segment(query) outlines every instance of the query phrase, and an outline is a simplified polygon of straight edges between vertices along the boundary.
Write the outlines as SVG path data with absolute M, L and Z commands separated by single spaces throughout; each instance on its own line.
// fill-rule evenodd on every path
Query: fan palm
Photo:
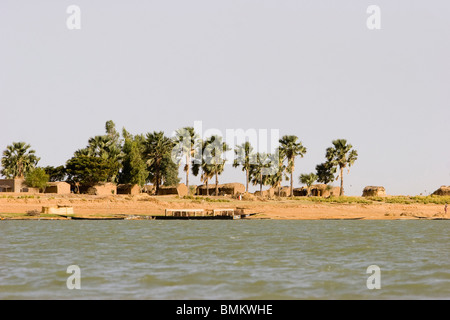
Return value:
M 32 150 L 30 145 L 24 142 L 13 142 L 12 145 L 8 145 L 6 149 L 3 153 L 3 156 L 1 162 L 3 169 L 1 170 L 1 174 L 8 178 L 24 178 L 25 175 L 33 169 L 35 168 L 40 159 L 35 154 L 35 150 Z
M 163 159 L 169 157 L 173 148 L 173 142 L 171 139 L 164 136 L 164 132 L 159 132 L 147 133 L 145 143 L 145 152 L 146 162 L 149 167 L 150 174 L 150 178 L 155 186 L 156 193 L 158 193 L 162 180 L 162 171 Z
M 182 155 L 185 155 L 186 159 L 186 163 L 183 170 L 186 172 L 186 185 L 189 191 L 189 175 L 190 171 L 191 159 L 194 155 L 199 146 L 200 139 L 198 134 L 196 134 L 193 127 L 184 127 L 176 131 L 175 136 L 174 142 L 177 144 L 177 148 L 173 150 Z M 174 157 L 171 158 L 174 160 Z
M 218 175 L 223 173 L 226 160 L 225 158 L 225 154 L 229 149 L 228 145 L 222 141 L 222 137 L 218 136 L 213 136 L 208 139 L 203 157 L 204 157 L 208 171 L 215 176 L 215 195 L 217 196 L 219 195 L 218 188 Z
M 266 153 L 256 153 L 252 162 L 250 166 L 250 176 L 251 182 L 255 185 L 259 184 L 261 195 L 262 193 L 262 186 L 265 185 L 271 184 L 271 175 L 274 174 L 273 170 L 273 159 L 271 155 Z
M 343 178 L 344 168 L 352 166 L 357 159 L 358 155 L 357 151 L 353 149 L 352 145 L 347 143 L 347 140 L 343 139 L 332 140 L 333 147 L 329 147 L 326 151 L 326 157 L 328 162 L 334 167 L 339 167 L 339 174 L 336 178 L 336 181 L 340 176 L 340 196 L 344 196 Z
M 242 171 L 245 171 L 246 175 L 246 192 L 248 192 L 248 189 L 250 177 L 249 173 L 251 165 L 252 159 L 253 156 L 254 158 L 253 148 L 250 143 L 248 141 L 244 143 L 235 147 L 234 154 L 235 152 L 235 159 L 233 163 L 233 167 L 237 167 L 241 165 L 242 167 Z
M 278 196 L 280 196 L 280 190 L 283 177 L 286 168 L 283 163 L 283 160 L 279 153 L 279 149 L 277 149 L 274 154 L 270 154 L 271 160 L 271 167 L 273 172 L 270 176 L 269 178 L 271 187 L 279 189 L 278 190 Z
M 294 135 L 285 135 L 279 140 L 280 146 L 280 154 L 282 158 L 287 160 L 287 172 L 290 173 L 290 196 L 293 197 L 293 175 L 295 167 L 295 159 L 297 155 L 303 157 L 307 150 L 299 140 L 297 143 L 298 137 Z
M 212 169 L 212 166 L 205 161 L 204 155 L 209 142 L 209 140 L 200 140 L 199 143 L 201 150 L 201 152 L 195 154 L 191 162 L 192 168 L 192 172 L 194 176 L 197 176 L 201 170 L 200 181 L 205 184 L 206 188 L 206 195 L 209 196 L 209 190 L 208 183 L 210 179 L 215 175 Z
M 318 179 L 317 175 L 313 173 L 308 173 L 310 174 L 301 174 L 299 177 L 299 181 L 307 186 L 307 190 L 308 196 L 311 196 L 311 187 L 313 183 Z

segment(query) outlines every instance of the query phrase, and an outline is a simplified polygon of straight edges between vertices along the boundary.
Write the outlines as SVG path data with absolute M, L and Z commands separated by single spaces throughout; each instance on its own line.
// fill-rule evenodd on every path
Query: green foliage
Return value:
M 0 173 L 7 178 L 22 178 L 29 172 L 33 170 L 36 166 L 40 159 L 35 154 L 35 150 L 32 150 L 30 145 L 23 142 L 13 142 L 12 145 L 8 145 L 7 148 L 3 152 L 3 156 L 1 162 L 3 168 Z
M 58 181 L 65 181 L 67 175 L 66 172 L 65 167 L 61 165 L 57 167 L 49 166 L 44 167 L 45 172 L 49 175 L 49 181 L 53 182 Z
M 94 156 L 78 155 L 80 156 L 75 156 L 68 160 L 66 164 L 66 171 L 68 175 L 68 181 L 76 184 L 78 183 L 84 185 L 94 185 L 100 182 L 107 182 L 109 177 L 116 171 L 116 165 L 110 160 L 99 157 Z
M 234 150 L 235 156 L 234 162 L 233 163 L 233 167 L 236 168 L 240 166 L 242 166 L 242 171 L 246 172 L 246 192 L 248 192 L 248 184 L 250 181 L 250 170 L 252 159 L 253 159 L 255 155 L 253 151 L 253 147 L 251 146 L 250 142 L 246 141 L 246 142 L 240 145 L 236 146 Z
M 296 157 L 299 156 L 303 157 L 307 150 L 299 140 L 297 143 L 298 137 L 294 135 L 285 135 L 279 140 L 280 146 L 280 156 L 288 161 L 287 169 L 289 173 L 293 173 L 294 168 L 295 166 L 294 162 Z
M 175 186 L 179 184 L 180 183 L 180 179 L 178 175 L 178 166 L 174 163 L 169 155 L 167 155 L 162 159 L 161 166 L 161 171 L 162 181 L 164 186 Z
M 316 166 L 317 180 L 317 182 L 320 182 L 326 184 L 332 183 L 335 179 L 336 167 L 334 167 L 330 162 L 326 162 L 320 164 Z
M 172 185 L 177 183 L 178 171 L 176 164 L 174 164 L 171 158 L 171 154 L 175 143 L 170 139 L 165 136 L 163 131 L 159 132 L 147 133 L 145 142 L 145 149 L 144 153 L 146 162 L 148 166 L 149 176 L 150 181 L 155 185 L 157 193 L 161 184 L 165 182 L 166 185 Z
M 188 196 L 183 196 L 182 200 L 183 199 L 188 200 L 192 200 L 195 202 L 199 203 L 203 201 L 211 203 L 222 203 L 231 202 L 230 200 L 226 199 L 217 199 L 206 197 L 202 197 L 198 196 L 186 195 Z
M 197 176 L 201 170 L 200 181 L 208 186 L 209 179 L 211 179 L 213 175 L 212 171 L 204 156 L 206 148 L 207 148 L 208 144 L 208 140 L 201 140 L 200 142 L 200 146 L 201 152 L 198 152 L 192 160 L 191 159 L 192 170 L 193 176 Z M 207 187 L 207 195 L 209 191 Z
M 222 137 L 218 136 L 213 136 L 208 139 L 206 145 L 205 152 L 203 155 L 207 164 L 207 170 L 210 176 L 215 176 L 215 191 L 216 197 L 218 194 L 218 176 L 223 173 L 225 165 L 226 160 L 224 156 L 225 152 L 229 150 L 228 145 L 222 141 Z
M 354 147 L 350 144 L 347 144 L 347 140 L 343 139 L 332 140 L 333 147 L 326 148 L 326 157 L 327 161 L 324 163 L 316 166 L 317 174 L 319 178 L 318 182 L 319 181 L 327 184 L 331 182 L 331 178 L 336 172 L 339 167 L 339 173 L 336 179 L 340 178 L 341 182 L 340 189 L 340 196 L 344 196 L 343 177 L 344 169 L 352 166 L 357 159 L 358 155 L 357 151 L 352 148 Z
M 264 153 L 257 153 L 254 158 L 250 167 L 250 179 L 253 185 L 260 185 L 260 191 L 262 191 L 262 185 L 270 185 L 278 183 L 273 180 L 275 176 L 279 171 L 276 170 L 278 169 L 275 155 Z
M 74 155 L 75 157 L 82 156 L 86 156 L 104 159 L 109 163 L 108 175 L 105 181 L 108 182 L 117 182 L 119 172 L 123 155 L 121 148 L 120 137 L 119 133 L 116 131 L 114 122 L 110 120 L 106 122 L 105 126 L 106 134 L 98 136 L 92 137 L 88 140 L 88 146 L 83 149 L 77 150 Z
M 311 186 L 315 181 L 316 181 L 318 177 L 314 173 L 310 173 L 308 174 L 301 174 L 299 177 L 299 181 L 307 186 L 308 190 L 308 196 L 311 195 L 311 190 L 310 192 Z
M 298 137 L 294 135 L 285 135 L 279 140 L 280 146 L 279 148 L 280 156 L 283 160 L 286 159 L 287 163 L 286 169 L 289 174 L 290 172 L 290 195 L 293 196 L 293 175 L 295 167 L 295 158 L 298 156 L 302 157 L 306 154 L 307 150 L 299 140 L 297 143 Z
M 37 188 L 42 191 L 45 189 L 49 180 L 49 176 L 45 171 L 43 168 L 37 167 L 30 171 L 26 174 L 25 179 L 26 184 L 30 187 Z
M 207 185 L 210 179 L 215 176 L 216 178 L 216 194 L 218 190 L 218 176 L 224 171 L 224 167 L 226 160 L 224 154 L 229 148 L 227 144 L 223 142 L 221 137 L 217 136 L 213 136 L 200 142 L 201 153 L 199 151 L 192 161 L 192 171 L 195 176 L 199 174 L 201 169 L 201 181 Z M 207 187 L 207 193 L 209 190 Z
M 301 184 L 302 183 L 308 186 L 309 187 L 316 181 L 318 177 L 314 173 L 310 173 L 308 174 L 302 174 L 299 176 L 299 180 Z
M 186 173 L 186 185 L 189 189 L 189 175 L 191 164 L 191 158 L 194 157 L 196 152 L 199 152 L 201 141 L 199 135 L 195 131 L 193 127 L 185 127 L 177 130 L 175 134 L 174 143 L 175 141 L 175 147 L 172 152 L 172 155 L 176 154 L 176 156 L 171 158 L 174 162 L 176 157 L 176 164 L 181 164 L 181 158 L 185 157 L 185 165 L 183 169 Z
M 130 184 L 137 184 L 143 187 L 148 177 L 149 173 L 147 169 L 147 166 L 143 157 L 143 149 L 145 148 L 142 140 L 140 136 L 134 137 L 130 135 L 126 135 L 125 140 L 122 151 L 124 155 L 122 163 L 122 169 L 119 175 L 119 183 Z

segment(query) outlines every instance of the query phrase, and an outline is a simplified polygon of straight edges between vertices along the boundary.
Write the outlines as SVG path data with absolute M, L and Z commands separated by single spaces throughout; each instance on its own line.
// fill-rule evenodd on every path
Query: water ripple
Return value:
M 1 221 L 0 226 L 0 299 L 375 299 L 450 299 L 449 221 L 187 221 L 51 221 Z M 381 290 L 369 290 L 366 285 L 368 265 L 378 265 L 381 270 Z M 66 281 L 70 274 L 65 271 L 69 265 L 78 265 L 81 270 L 81 290 L 67 290 Z

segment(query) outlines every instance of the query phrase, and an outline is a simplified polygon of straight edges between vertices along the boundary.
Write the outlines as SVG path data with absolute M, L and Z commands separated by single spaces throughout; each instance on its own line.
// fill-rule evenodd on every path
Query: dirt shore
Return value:
M 44 206 L 72 206 L 77 217 L 111 217 L 119 214 L 132 216 L 141 215 L 163 215 L 166 208 L 170 209 L 195 208 L 209 210 L 221 208 L 243 208 L 245 213 L 258 213 L 250 219 L 305 219 L 310 220 L 327 219 L 415 219 L 450 218 L 450 214 L 444 215 L 443 205 L 435 204 L 423 204 L 419 203 L 405 204 L 379 202 L 363 203 L 337 203 L 333 202 L 321 203 L 302 200 L 292 200 L 288 199 L 272 200 L 239 201 L 231 198 L 225 199 L 221 197 L 197 197 L 193 199 L 181 199 L 175 196 L 163 196 L 153 197 L 145 194 L 134 196 L 119 195 L 111 196 L 72 195 L 60 196 L 42 195 L 26 196 L 16 194 L 0 197 L 0 219 L 55 219 L 64 218 L 57 215 L 38 214 Z

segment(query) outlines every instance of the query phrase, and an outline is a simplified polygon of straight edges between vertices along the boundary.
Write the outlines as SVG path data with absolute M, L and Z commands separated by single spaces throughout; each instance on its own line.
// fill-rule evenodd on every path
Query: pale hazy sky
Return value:
M 106 120 L 113 120 L 120 131 L 123 126 L 133 134 L 163 130 L 168 134 L 180 127 L 193 125 L 196 120 L 202 121 L 204 129 L 279 129 L 281 134 L 296 134 L 309 151 L 304 158 L 296 160 L 295 185 L 299 174 L 313 172 L 317 164 L 324 161 L 325 150 L 333 139 L 345 138 L 359 151 L 359 158 L 345 177 L 346 194 L 360 195 L 365 185 L 384 185 L 388 194 L 416 194 L 430 192 L 445 184 L 450 186 L 450 2 L 446 0 L 397 1 L 331 0 L 194 0 L 122 1 L 102 0 L 40 1 L 0 0 L 0 150 L 14 141 L 27 141 L 42 159 L 39 165 L 62 165 L 72 156 L 74 151 L 85 146 L 89 137 L 103 133 Z M 79 5 L 81 12 L 81 30 L 69 30 L 66 25 L 68 5 Z M 381 30 L 369 30 L 366 25 L 368 5 L 378 5 L 381 10 Z M 244 182 L 246 176 L 239 170 L 228 166 L 219 182 Z

